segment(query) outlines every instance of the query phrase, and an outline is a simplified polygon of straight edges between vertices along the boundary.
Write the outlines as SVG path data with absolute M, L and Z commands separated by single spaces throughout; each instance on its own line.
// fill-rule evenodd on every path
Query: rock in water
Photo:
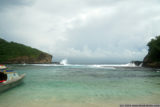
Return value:
M 137 66 L 141 66 L 143 62 L 144 61 L 131 61 L 131 63 L 135 64 Z

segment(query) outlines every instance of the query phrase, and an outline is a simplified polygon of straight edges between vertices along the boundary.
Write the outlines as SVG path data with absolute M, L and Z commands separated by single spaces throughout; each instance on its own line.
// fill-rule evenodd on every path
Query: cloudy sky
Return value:
M 146 45 L 149 40 L 157 35 L 160 35 L 160 0 L 0 0 L 0 37 L 1 37 L 9 41 L 13 41 L 25 44 L 35 48 L 37 48 L 53 55 L 53 60 L 56 61 L 66 58 L 71 63 L 126 63 L 132 60 L 142 60 L 147 53 L 147 49 Z

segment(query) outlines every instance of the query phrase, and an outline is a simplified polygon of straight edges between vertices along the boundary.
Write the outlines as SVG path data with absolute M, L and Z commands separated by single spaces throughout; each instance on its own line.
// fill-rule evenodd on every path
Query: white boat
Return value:
M 0 65 L 0 92 L 2 92 L 15 86 L 19 85 L 21 83 L 25 76 L 25 74 L 23 74 L 19 76 L 18 73 L 15 72 L 11 70 L 6 70 L 7 67 L 3 65 L 4 66 Z

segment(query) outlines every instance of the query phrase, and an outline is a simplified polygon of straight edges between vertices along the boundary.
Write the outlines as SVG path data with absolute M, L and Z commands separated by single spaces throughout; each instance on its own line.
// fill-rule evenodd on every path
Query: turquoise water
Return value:
M 119 107 L 120 104 L 160 104 L 160 72 L 157 70 L 150 69 L 139 67 L 120 67 L 116 66 L 108 67 L 104 67 L 88 65 L 73 65 L 63 66 L 41 65 L 9 65 L 9 68 L 13 69 L 20 74 L 26 73 L 26 78 L 24 79 L 24 83 L 16 87 L 4 92 L 0 94 L 0 107 L 60 107 L 115 107 Z

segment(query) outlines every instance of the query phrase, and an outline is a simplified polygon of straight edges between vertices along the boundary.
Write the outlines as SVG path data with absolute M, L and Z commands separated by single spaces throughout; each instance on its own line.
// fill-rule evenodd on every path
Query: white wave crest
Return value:
M 68 60 L 66 59 L 62 59 L 64 60 L 60 61 L 60 64 L 64 65 L 68 65 Z
M 111 69 L 115 69 L 114 66 L 104 65 L 88 65 L 89 67 L 94 68 L 100 68 Z
M 126 64 L 105 64 L 95 65 L 91 65 L 89 66 L 100 68 L 107 68 L 105 67 L 110 68 L 114 69 L 114 67 L 141 67 L 141 65 L 139 66 L 137 66 L 133 63 L 128 63 Z
M 94 64 L 90 65 L 78 64 L 68 64 L 68 63 L 67 59 L 63 59 L 60 63 L 61 64 L 24 64 L 27 65 L 42 66 L 63 66 L 78 67 L 83 67 L 96 68 L 100 68 L 111 69 L 115 69 L 117 67 L 140 67 L 142 66 L 137 66 L 133 63 L 123 64 Z

